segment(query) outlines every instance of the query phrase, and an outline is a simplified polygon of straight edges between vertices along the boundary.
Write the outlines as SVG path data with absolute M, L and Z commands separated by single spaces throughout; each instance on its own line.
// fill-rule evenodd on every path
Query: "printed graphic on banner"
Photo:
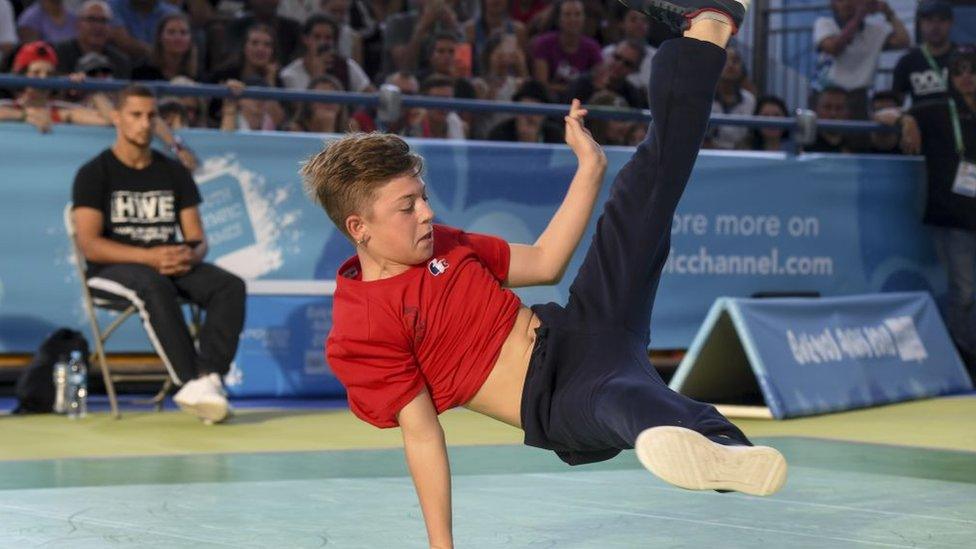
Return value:
M 918 334 L 911 316 L 902 316 L 894 318 L 888 318 L 874 325 L 837 327 L 832 330 L 826 328 L 820 333 L 795 332 L 791 329 L 785 330 L 785 336 L 794 359 L 799 364 L 820 364 L 832 362 L 841 362 L 847 359 L 859 360 L 882 359 L 897 357 L 904 362 L 915 362 L 924 360 L 929 356 Z
M 331 299 L 309 307 L 305 311 L 305 329 L 301 331 L 307 334 L 304 344 L 305 353 L 302 365 L 304 374 L 310 376 L 333 376 L 331 370 L 325 359 L 324 344 L 332 325 Z
M 254 230 L 238 180 L 228 175 L 219 175 L 214 177 L 198 176 L 198 183 L 203 201 L 200 207 L 201 217 L 207 232 L 207 241 L 215 257 L 219 258 L 256 245 L 256 239 Z
M 293 190 L 287 187 L 267 188 L 265 179 L 256 172 L 245 168 L 231 155 L 206 158 L 194 176 L 203 199 L 201 213 L 211 249 L 211 259 L 218 265 L 246 279 L 258 278 L 281 267 L 284 263 L 282 248 L 294 231 L 293 227 L 299 218 L 299 210 L 279 211 L 278 207 Z
M 891 293 L 815 299 L 747 299 L 725 298 L 717 300 L 669 386 L 689 397 L 717 404 L 743 404 L 743 394 L 751 406 L 760 391 L 770 417 L 783 418 L 838 411 L 971 390 L 972 385 L 931 297 L 924 293 Z
M 331 325 L 331 298 L 320 296 L 291 296 L 254 295 L 247 297 L 248 323 L 242 335 L 235 361 L 237 372 L 228 387 L 228 392 L 234 396 L 258 397 L 281 396 L 341 396 L 344 391 L 325 361 L 324 344 Z
M 781 256 L 779 247 L 773 246 L 754 254 L 737 254 L 717 253 L 705 246 L 700 246 L 691 253 L 683 253 L 673 246 L 663 271 L 668 274 L 694 275 L 799 276 L 831 277 L 834 273 L 834 259 L 833 255 L 813 256 L 808 254 L 797 256 Z M 671 229 L 673 237 L 687 234 L 690 228 L 694 236 L 713 236 L 721 238 L 762 240 L 785 239 L 817 239 L 820 235 L 820 218 L 813 216 L 791 216 L 784 222 L 778 215 L 738 215 L 719 213 L 711 217 L 701 214 L 675 213 Z
M 740 320 L 752 352 L 753 368 L 772 388 L 767 394 L 767 404 L 781 408 L 777 417 L 800 415 L 860 407 L 961 391 L 972 387 L 931 297 L 923 293 L 889 293 L 809 300 L 799 299 L 768 300 L 754 299 L 729 300 L 729 305 Z

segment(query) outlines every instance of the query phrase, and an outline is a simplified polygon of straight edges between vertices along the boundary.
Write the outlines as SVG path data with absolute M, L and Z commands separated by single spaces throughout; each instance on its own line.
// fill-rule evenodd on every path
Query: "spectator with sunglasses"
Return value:
M 642 63 L 645 54 L 643 44 L 635 40 L 625 39 L 616 44 L 610 57 L 589 72 L 581 75 L 572 82 L 563 100 L 568 101 L 574 98 L 585 100 L 599 91 L 609 91 L 623 98 L 627 106 L 634 108 L 647 108 L 647 94 L 640 88 L 632 84 L 628 77 L 637 72 Z
M 98 54 L 108 59 L 114 77 L 120 79 L 130 78 L 131 62 L 127 55 L 110 44 L 110 25 L 113 14 L 109 4 L 103 0 L 87 0 L 81 6 L 78 13 L 76 37 L 56 44 L 55 51 L 58 61 L 57 71 L 64 74 L 74 71 L 81 58 L 88 54 Z
M 976 376 L 976 272 L 976 49 L 956 49 L 948 63 L 948 99 L 921 101 L 905 115 L 893 108 L 876 114 L 875 119 L 883 123 L 901 126 L 903 151 L 910 153 L 922 152 L 926 160 L 927 197 L 923 222 L 930 226 L 937 254 L 948 274 L 948 294 L 944 313 L 949 330 L 972 376 Z
M 615 16 L 619 19 L 619 29 L 622 34 L 622 40 L 630 40 L 640 45 L 644 53 L 642 60 L 637 70 L 629 75 L 626 80 L 646 94 L 647 84 L 650 79 L 651 60 L 656 51 L 654 47 L 648 44 L 648 38 L 650 26 L 648 18 L 641 12 L 634 10 L 627 9 L 620 3 L 611 10 L 612 15 L 618 12 L 618 6 L 624 12 Z M 610 59 L 619 43 L 611 44 L 604 47 L 602 51 L 603 59 Z
M 102 117 L 97 111 L 66 102 L 53 100 L 51 91 L 29 87 L 24 89 L 13 100 L 0 100 L 0 121 L 23 121 L 35 126 L 42 133 L 50 132 L 53 124 L 60 123 L 87 125 L 108 125 L 109 121 Z M 55 73 L 58 60 L 53 48 L 45 42 L 35 41 L 22 46 L 14 58 L 12 69 L 14 73 L 31 78 L 47 78 Z

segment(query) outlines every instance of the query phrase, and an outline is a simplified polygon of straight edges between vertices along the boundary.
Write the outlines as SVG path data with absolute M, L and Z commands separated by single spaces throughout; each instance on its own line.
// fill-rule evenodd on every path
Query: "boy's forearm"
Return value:
M 582 237 L 591 215 L 600 191 L 607 164 L 605 156 L 581 161 L 563 201 L 546 228 L 535 243 L 540 250 L 540 259 L 552 273 L 554 280 L 559 280 L 565 271 L 572 256 Z
M 450 468 L 444 435 L 438 424 L 436 431 L 419 434 L 412 434 L 405 431 L 403 435 L 406 458 L 420 503 L 427 530 L 430 546 L 448 548 L 453 546 L 452 537 L 451 488 Z

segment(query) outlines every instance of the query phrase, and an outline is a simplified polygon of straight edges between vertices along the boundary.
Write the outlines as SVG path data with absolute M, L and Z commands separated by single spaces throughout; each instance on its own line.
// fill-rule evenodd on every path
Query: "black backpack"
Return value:
M 68 360 L 72 351 L 80 351 L 87 367 L 89 352 L 88 342 L 80 332 L 65 328 L 61 328 L 49 335 L 41 345 L 28 367 L 19 377 L 16 384 L 16 395 L 18 399 L 18 407 L 12 412 L 16 414 L 37 413 L 52 413 L 55 398 L 55 391 L 53 379 L 53 366 L 60 360 Z

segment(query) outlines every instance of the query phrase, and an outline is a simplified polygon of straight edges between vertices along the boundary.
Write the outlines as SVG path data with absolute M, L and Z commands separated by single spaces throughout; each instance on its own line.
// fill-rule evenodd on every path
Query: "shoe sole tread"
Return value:
M 202 402 L 192 403 L 176 401 L 180 409 L 199 418 L 208 424 L 219 423 L 225 420 L 229 415 L 229 405 L 225 402 Z
M 694 431 L 680 427 L 666 426 L 644 430 L 638 437 L 635 448 L 639 461 L 651 472 L 663 480 L 678 487 L 693 490 L 730 490 L 758 496 L 766 496 L 776 493 L 785 483 L 787 475 L 787 463 L 781 453 L 773 448 L 764 446 L 727 446 L 716 443 Z

